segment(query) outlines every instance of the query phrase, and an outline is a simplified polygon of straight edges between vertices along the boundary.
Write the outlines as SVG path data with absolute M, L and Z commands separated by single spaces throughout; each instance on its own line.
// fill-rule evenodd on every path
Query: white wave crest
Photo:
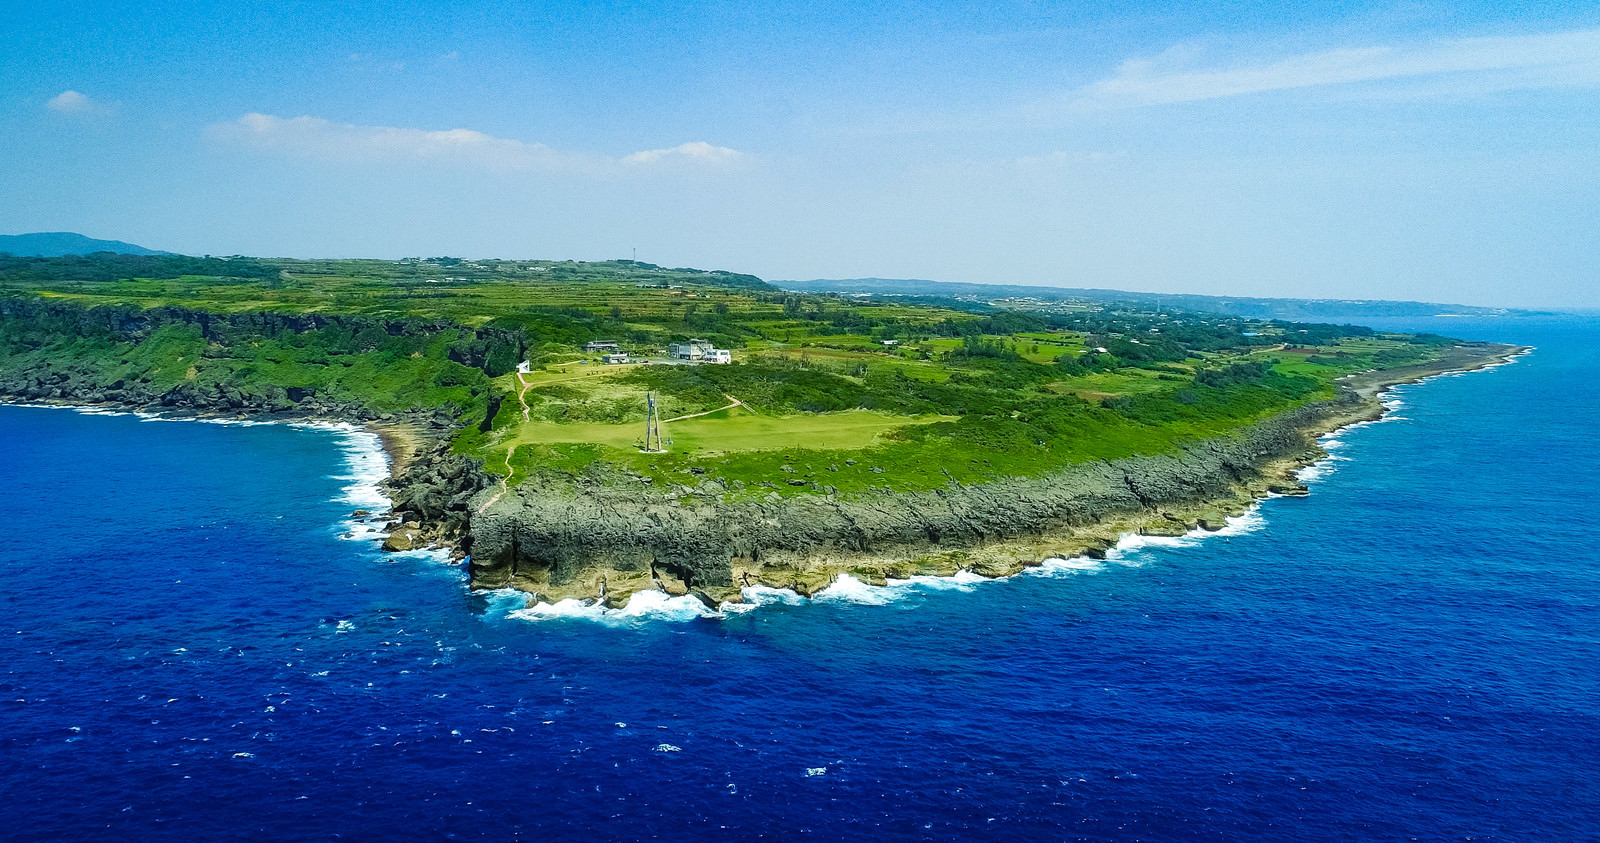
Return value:
M 807 599 L 791 589 L 772 588 L 767 586 L 757 585 L 743 587 L 740 592 L 746 604 L 752 608 L 764 605 L 788 605 L 792 606 L 803 605 Z
M 1334 470 L 1331 459 L 1325 459 L 1300 468 L 1294 472 L 1296 479 L 1303 483 L 1309 483 L 1317 481 L 1331 474 Z
M 1114 547 L 1106 551 L 1107 560 L 1125 560 L 1129 555 L 1148 548 L 1186 548 L 1195 546 L 1206 534 L 1202 531 L 1192 531 L 1178 536 L 1158 536 L 1133 533 L 1122 535 Z
M 814 599 L 821 601 L 854 603 L 865 605 L 886 605 L 903 595 L 890 587 L 873 587 L 848 574 L 842 574 L 832 584 L 816 593 Z
M 1067 576 L 1084 573 L 1096 573 L 1106 569 L 1105 562 L 1085 556 L 1078 556 L 1070 558 L 1053 557 L 1045 559 L 1040 565 L 1025 572 L 1035 576 L 1056 577 Z
M 331 475 L 332 479 L 346 481 L 338 501 L 363 509 L 378 510 L 389 508 L 389 501 L 380 484 L 388 478 L 390 469 L 389 461 L 380 437 L 371 431 L 353 424 L 338 422 L 297 422 L 290 425 L 294 428 L 332 432 L 340 435 L 340 447 L 345 464 L 343 473 Z
M 620 609 L 609 609 L 599 603 L 568 598 L 553 603 L 539 602 L 521 609 L 508 612 L 506 617 L 522 620 L 580 619 L 612 625 L 629 624 L 645 620 L 685 621 L 708 617 L 721 617 L 720 613 L 711 610 L 697 598 L 688 595 L 671 596 L 659 591 L 641 591 L 631 595 L 627 604 Z
M 1249 534 L 1263 529 L 1266 525 L 1266 518 L 1261 512 L 1259 504 L 1254 504 L 1239 516 L 1227 516 L 1225 520 L 1225 526 L 1209 534 L 1213 535 L 1227 537 Z

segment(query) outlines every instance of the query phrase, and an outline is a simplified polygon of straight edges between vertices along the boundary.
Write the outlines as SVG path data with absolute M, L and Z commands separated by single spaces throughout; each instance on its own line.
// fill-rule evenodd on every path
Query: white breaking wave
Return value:
M 887 579 L 888 588 L 908 589 L 918 587 L 933 590 L 952 590 L 965 592 L 972 591 L 976 584 L 995 581 L 991 578 L 985 577 L 968 570 L 961 570 L 950 576 L 917 575 L 906 579 Z
M 390 476 L 390 463 L 381 439 L 377 434 L 361 426 L 344 422 L 290 422 L 290 427 L 334 433 L 340 436 L 339 448 L 345 465 L 343 473 L 328 476 L 344 483 L 336 501 L 374 514 L 363 517 L 348 517 L 341 522 L 341 539 L 381 543 L 390 535 L 377 524 L 390 511 L 391 503 L 381 484 Z M 384 553 L 381 561 L 391 563 L 409 560 L 423 560 L 447 566 L 452 561 L 447 549 L 420 547 L 412 550 Z
M 894 593 L 894 587 L 873 587 L 848 574 L 841 574 L 832 584 L 816 593 L 814 599 L 820 601 L 844 602 L 868 605 L 886 605 L 903 595 Z
M 1226 516 L 1225 521 L 1225 526 L 1209 534 L 1213 535 L 1228 537 L 1249 534 L 1265 528 L 1267 523 L 1265 517 L 1261 512 L 1259 504 L 1252 504 L 1243 514 L 1236 516 Z
M 567 598 L 553 604 L 542 602 L 509 612 L 506 617 L 524 620 L 546 620 L 560 618 L 582 619 L 612 625 L 629 625 L 646 620 L 686 621 L 706 617 L 721 617 L 720 613 L 710 610 L 697 598 L 690 596 L 671 596 L 659 591 L 643 591 L 632 594 L 627 604 L 620 609 L 609 609 L 599 603 Z
M 390 469 L 388 457 L 377 434 L 356 425 L 342 422 L 293 422 L 291 427 L 337 433 L 341 438 L 340 448 L 346 465 L 345 472 L 331 477 L 346 482 L 338 501 L 362 509 L 376 511 L 388 509 L 390 503 L 381 486 L 382 482 L 388 478 Z
M 919 575 L 904 579 L 888 579 L 886 586 L 872 586 L 849 574 L 841 574 L 832 584 L 818 592 L 810 600 L 793 590 L 759 585 L 741 588 L 742 603 L 723 603 L 714 612 L 693 596 L 670 597 L 659 591 L 636 592 L 622 609 L 609 609 L 597 602 L 568 598 L 553 604 L 542 602 L 506 613 L 507 617 L 525 620 L 580 619 L 616 625 L 633 624 L 647 620 L 687 621 L 702 618 L 727 618 L 772 605 L 800 606 L 812 602 L 882 606 L 904 599 L 919 591 L 969 591 L 983 583 L 999 582 L 1006 578 L 987 578 L 969 570 L 961 570 L 950 576 Z M 1136 565 L 1143 561 L 1137 554 L 1148 549 L 1193 547 L 1210 536 L 1231 537 L 1253 533 L 1265 527 L 1267 521 L 1255 503 L 1243 515 L 1227 517 L 1225 526 L 1215 532 L 1196 528 L 1183 535 L 1171 537 L 1124 534 L 1101 561 L 1084 556 L 1069 558 L 1050 557 L 1018 575 L 1056 577 L 1104 571 L 1109 563 Z M 525 593 L 503 590 L 526 599 Z
M 1180 536 L 1151 536 L 1136 534 L 1123 534 L 1112 548 L 1107 549 L 1104 560 L 1083 556 L 1068 558 L 1054 557 L 1046 559 L 1037 567 L 1023 571 L 1024 575 L 1052 577 L 1061 577 L 1105 571 L 1110 564 L 1136 565 L 1142 562 L 1141 551 L 1168 548 L 1185 548 L 1197 546 L 1205 539 L 1214 536 L 1227 538 L 1256 532 L 1267 525 L 1258 503 L 1253 505 L 1242 515 L 1226 517 L 1224 527 L 1213 532 L 1198 527 Z
M 1058 577 L 1082 573 L 1096 573 L 1107 569 L 1104 561 L 1085 556 L 1068 558 L 1054 557 L 1044 559 L 1040 566 L 1024 571 L 1025 575 L 1052 577 Z
M 764 605 L 803 605 L 807 599 L 791 589 L 781 589 L 758 585 L 742 587 L 741 591 L 742 597 L 751 608 Z M 740 604 L 724 604 L 724 611 L 729 606 L 736 606 Z
M 345 422 L 298 421 L 287 423 L 292 428 L 333 432 L 341 435 L 340 447 L 346 466 L 346 474 L 333 475 L 333 479 L 348 481 L 337 501 L 373 511 L 388 510 L 390 503 L 380 485 L 389 475 L 389 462 L 380 437 L 363 427 Z M 84 415 L 107 416 L 134 415 L 144 422 L 191 422 L 233 427 L 248 427 L 286 423 L 281 421 L 173 416 L 141 410 L 126 411 L 90 406 L 40 404 L 20 406 L 70 410 Z M 364 537 L 359 524 L 347 524 L 358 537 Z M 374 537 L 381 540 L 387 534 L 375 533 Z

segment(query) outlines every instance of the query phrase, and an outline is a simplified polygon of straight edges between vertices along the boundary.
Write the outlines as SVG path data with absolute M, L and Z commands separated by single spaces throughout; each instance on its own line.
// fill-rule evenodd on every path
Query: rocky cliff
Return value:
M 965 568 L 991 575 L 1013 573 L 1050 555 L 1074 554 L 1105 547 L 1124 528 L 1179 533 L 1198 524 L 1218 528 L 1224 510 L 1237 511 L 1270 489 L 1298 491 L 1283 475 L 1285 466 L 1318 453 L 1310 432 L 1372 413 L 1376 406 L 1349 392 L 1341 400 L 1312 406 L 1261 423 L 1238 436 L 1195 443 L 1178 453 L 1080 465 L 1048 475 L 910 493 L 888 491 L 866 496 L 764 495 L 711 480 L 660 490 L 625 476 L 595 475 L 576 480 L 529 479 L 471 521 L 471 578 L 478 587 L 514 586 L 548 600 L 595 597 L 617 606 L 632 592 L 653 588 L 698 595 L 709 603 L 736 598 L 740 586 L 759 584 L 813 593 L 846 572 L 870 582 L 922 573 L 948 575 Z
M 471 538 L 468 529 L 472 516 L 470 501 L 482 491 L 496 485 L 496 479 L 484 471 L 481 461 L 453 453 L 450 448 L 447 436 L 423 436 L 416 444 L 418 449 L 401 465 L 396 464 L 393 476 L 383 485 L 392 502 L 392 513 L 398 524 L 414 523 L 418 526 L 404 536 L 409 543 L 446 543 L 464 555 L 471 547 Z M 390 448 L 391 461 L 396 457 Z

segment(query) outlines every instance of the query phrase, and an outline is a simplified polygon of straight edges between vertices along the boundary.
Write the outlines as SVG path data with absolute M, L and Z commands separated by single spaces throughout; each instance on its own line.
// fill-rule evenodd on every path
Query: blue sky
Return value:
M 1042 3 L 391 3 L 49 3 L 0 13 L 0 232 L 70 230 L 190 253 L 386 257 L 442 255 L 598 259 L 630 255 L 659 264 L 733 269 L 772 278 L 879 276 L 1250 295 L 1421 299 L 1508 306 L 1600 306 L 1600 6 L 1571 4 L 1302 3 L 1108 4 Z

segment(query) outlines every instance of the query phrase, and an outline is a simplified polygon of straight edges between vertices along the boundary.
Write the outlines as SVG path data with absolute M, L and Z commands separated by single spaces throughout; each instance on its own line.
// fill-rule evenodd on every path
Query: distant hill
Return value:
M 72 232 L 51 232 L 14 235 L 0 235 L 0 253 L 7 253 L 21 257 L 54 257 L 68 255 L 86 255 L 98 252 L 108 252 L 131 255 L 167 255 L 172 253 L 150 249 L 121 241 L 96 239 Z
M 1166 294 L 1113 290 L 1014 285 L 941 282 L 914 279 L 855 278 L 771 282 L 777 286 L 794 291 L 906 296 L 932 296 L 985 301 L 1006 301 L 1012 308 L 1031 300 L 1046 303 L 1133 303 L 1156 308 L 1202 311 L 1250 318 L 1321 321 L 1387 317 L 1429 317 L 1444 314 L 1462 316 L 1531 316 L 1538 312 L 1451 304 L 1349 299 L 1306 299 Z

